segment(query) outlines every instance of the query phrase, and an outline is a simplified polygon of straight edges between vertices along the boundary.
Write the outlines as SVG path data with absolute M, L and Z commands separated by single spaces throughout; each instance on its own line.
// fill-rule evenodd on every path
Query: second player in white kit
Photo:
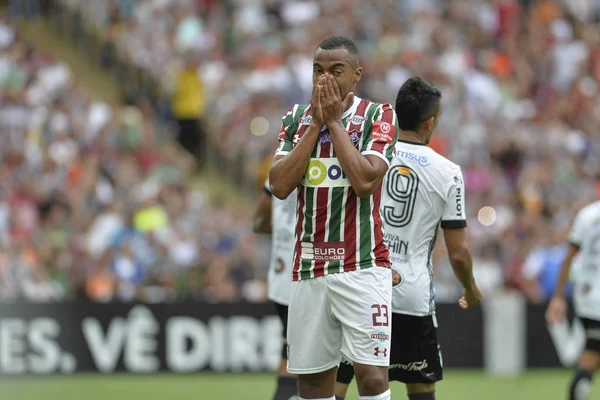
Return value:
M 570 246 L 562 267 L 561 272 L 553 298 L 550 303 L 546 316 L 549 324 L 555 324 L 565 319 L 567 307 L 564 297 L 564 291 L 574 259 L 578 257 L 578 267 L 575 276 L 575 288 L 573 296 L 576 316 L 580 319 L 584 327 L 587 341 L 584 351 L 579 360 L 578 365 L 569 389 L 568 400 L 584 400 L 590 398 L 592 377 L 600 366 L 600 201 L 596 201 L 583 208 L 577 215 L 574 221 L 569 238 Z
M 452 267 L 465 288 L 467 300 L 461 298 L 461 304 L 464 308 L 479 301 L 480 295 L 473 278 L 470 252 L 466 246 L 465 233 L 466 221 L 464 184 L 460 167 L 426 146 L 437 125 L 441 112 L 440 98 L 441 94 L 437 88 L 418 78 L 411 78 L 400 89 L 396 102 L 396 110 L 401 131 L 395 149 L 394 158 L 383 182 L 383 193 L 381 207 L 385 242 L 390 254 L 393 284 L 392 319 L 392 335 L 389 374 L 390 381 L 399 381 L 407 384 L 409 399 L 429 400 L 434 399 L 434 383 L 442 379 L 442 361 L 437 338 L 437 323 L 435 317 L 432 253 L 440 225 L 443 231 Z M 339 368 L 337 398 L 342 399 L 353 376 L 352 367 L 347 362 Z
M 273 400 L 287 400 L 296 394 L 296 379 L 286 372 L 287 356 L 287 327 L 289 296 L 292 279 L 293 260 L 295 243 L 295 229 L 297 209 L 297 191 L 292 192 L 286 200 L 280 200 L 271 194 L 268 179 L 264 185 L 264 192 L 254 219 L 255 223 L 254 231 L 271 234 L 271 253 L 267 279 L 269 300 L 273 302 L 277 313 L 281 320 L 283 328 L 283 342 L 277 389 Z

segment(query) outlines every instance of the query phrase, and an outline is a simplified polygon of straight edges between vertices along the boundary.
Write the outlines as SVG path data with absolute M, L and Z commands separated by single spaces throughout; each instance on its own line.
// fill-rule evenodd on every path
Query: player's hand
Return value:
M 476 305 L 480 303 L 482 295 L 478 287 L 474 284 L 470 287 L 465 289 L 463 297 L 459 301 L 459 306 L 463 309 L 467 309 Z
M 322 87 L 321 87 L 324 81 L 324 77 L 322 75 L 314 86 L 311 98 L 311 105 L 312 123 L 320 128 L 324 125 L 324 121 L 323 116 L 321 105 Z
M 339 86 L 333 77 L 328 74 L 323 74 L 324 80 L 321 85 L 321 105 L 325 124 L 329 125 L 332 123 L 341 121 L 344 112 L 353 100 L 353 93 L 351 92 L 346 95 L 344 99 L 341 98 L 341 94 Z
M 555 296 L 557 297 L 553 297 L 548 307 L 545 315 L 546 317 L 546 321 L 551 325 L 557 324 L 562 321 L 566 317 L 567 307 L 566 301 L 561 297 Z

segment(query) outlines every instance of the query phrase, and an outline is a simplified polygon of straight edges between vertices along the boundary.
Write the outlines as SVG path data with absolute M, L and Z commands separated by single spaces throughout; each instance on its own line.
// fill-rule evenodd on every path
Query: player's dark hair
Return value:
M 397 114 L 400 130 L 416 132 L 426 120 L 437 115 L 440 106 L 440 102 L 442 95 L 440 90 L 434 85 L 418 77 L 412 77 L 405 82 L 399 90 L 396 100 L 395 109 Z
M 326 39 L 321 42 L 318 47 L 319 49 L 328 50 L 342 49 L 346 49 L 357 67 L 359 64 L 359 54 L 358 49 L 354 42 L 350 39 L 346 37 L 340 36 L 334 36 Z

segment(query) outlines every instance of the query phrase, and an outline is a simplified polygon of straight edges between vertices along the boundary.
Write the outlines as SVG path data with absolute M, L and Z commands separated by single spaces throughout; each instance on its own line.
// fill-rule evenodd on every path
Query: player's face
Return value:
M 350 55 L 346 49 L 340 49 L 328 50 L 318 49 L 315 55 L 313 65 L 313 85 L 315 85 L 321 75 L 328 73 L 334 77 L 340 88 L 342 100 L 349 92 L 354 91 L 356 83 L 360 80 L 362 69 L 355 66 Z

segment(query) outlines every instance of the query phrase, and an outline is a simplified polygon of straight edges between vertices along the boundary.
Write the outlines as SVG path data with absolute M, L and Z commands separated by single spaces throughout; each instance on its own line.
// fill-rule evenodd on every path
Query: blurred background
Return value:
M 11 374 L 94 372 L 221 371 L 218 375 L 169 376 L 158 379 L 89 376 L 72 379 L 68 390 L 59 376 L 33 385 L 2 381 L 11 399 L 80 397 L 91 390 L 92 400 L 134 395 L 154 400 L 175 393 L 180 399 L 268 399 L 276 381 L 267 372 L 277 366 L 280 349 L 277 320 L 265 298 L 270 239 L 252 232 L 251 219 L 276 146 L 281 117 L 294 103 L 307 103 L 312 89 L 312 55 L 319 42 L 331 35 L 350 36 L 359 46 L 363 76 L 357 93 L 376 102 L 393 102 L 399 86 L 413 74 L 434 82 L 442 89 L 444 114 L 430 147 L 462 166 L 467 193 L 468 233 L 477 282 L 487 299 L 516 299 L 509 317 L 485 308 L 461 315 L 454 304 L 461 294 L 440 239 L 434 252 L 435 278 L 445 364 L 451 368 L 439 390 L 448 399 L 474 399 L 497 391 L 514 399 L 563 398 L 569 371 L 524 369 L 565 365 L 545 326 L 542 312 L 555 284 L 570 224 L 577 210 L 600 195 L 600 0 L 3 0 L 0 30 L 0 373 Z M 505 369 L 521 380 L 493 378 L 489 365 L 502 369 L 493 349 L 516 346 L 488 338 L 491 320 L 512 322 L 523 345 Z M 196 354 L 191 366 L 177 370 L 168 334 L 172 316 L 189 317 L 190 327 L 182 353 Z M 156 343 L 151 346 L 118 323 L 144 320 L 139 332 L 155 332 Z M 114 363 L 98 361 L 114 350 Z M 248 354 L 248 343 L 255 343 L 253 362 Z M 156 358 L 135 360 L 136 351 Z M 51 347 L 31 333 L 35 328 Z M 203 356 L 194 349 L 211 347 Z M 260 374 L 231 374 L 242 370 Z

